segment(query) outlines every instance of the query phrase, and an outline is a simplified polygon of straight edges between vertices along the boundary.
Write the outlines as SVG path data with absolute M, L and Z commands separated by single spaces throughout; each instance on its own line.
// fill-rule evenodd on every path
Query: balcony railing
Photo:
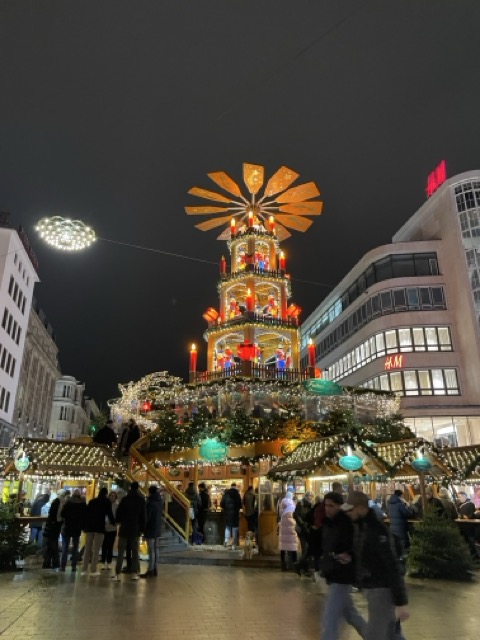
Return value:
M 219 318 L 216 322 L 209 322 L 207 331 L 235 326 L 239 324 L 250 323 L 259 323 L 265 326 L 296 328 L 299 326 L 299 322 L 298 318 L 292 317 L 282 318 L 277 316 L 273 316 L 261 313 L 250 312 L 244 311 L 244 312 L 230 319 L 224 320 L 222 323 Z
M 217 371 L 195 372 L 190 372 L 190 382 L 197 384 L 218 380 L 235 378 L 236 377 L 249 377 L 267 381 L 268 380 L 278 380 L 290 382 L 299 382 L 313 377 L 309 370 L 294 369 L 290 368 L 282 369 L 278 369 L 270 366 L 259 364 L 249 361 L 243 361 L 240 365 L 236 365 L 229 368 L 223 369 Z

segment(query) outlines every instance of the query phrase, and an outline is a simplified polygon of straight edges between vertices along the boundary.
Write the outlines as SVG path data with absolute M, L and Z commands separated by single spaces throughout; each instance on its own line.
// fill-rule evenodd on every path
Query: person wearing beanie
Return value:
M 87 575 L 90 567 L 90 576 L 97 576 L 101 574 L 97 569 L 97 565 L 99 558 L 99 553 L 103 542 L 105 530 L 105 524 L 107 517 L 111 524 L 115 524 L 111 503 L 107 498 L 108 492 L 107 487 L 102 487 L 99 492 L 98 497 L 93 499 L 88 503 L 85 515 L 85 520 L 83 528 L 86 534 L 85 547 L 82 570 L 81 575 Z

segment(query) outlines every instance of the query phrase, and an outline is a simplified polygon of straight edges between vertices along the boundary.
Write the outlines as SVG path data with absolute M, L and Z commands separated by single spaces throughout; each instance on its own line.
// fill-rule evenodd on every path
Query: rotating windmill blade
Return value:
M 286 166 L 280 167 L 268 180 L 265 185 L 265 172 L 263 166 L 244 162 L 243 169 L 243 179 L 248 194 L 243 196 L 241 188 L 226 172 L 220 171 L 209 173 L 208 177 L 228 195 L 198 187 L 191 188 L 188 193 L 194 196 L 222 204 L 223 206 L 207 206 L 197 205 L 184 207 L 188 215 L 209 216 L 209 219 L 195 226 L 201 230 L 207 231 L 229 223 L 234 216 L 236 225 L 246 224 L 249 217 L 253 214 L 256 228 L 265 230 L 269 218 L 274 215 L 275 231 L 279 241 L 291 236 L 289 229 L 304 232 L 314 223 L 308 218 L 321 215 L 323 202 L 313 199 L 318 197 L 320 193 L 315 183 L 310 182 L 296 186 L 292 186 L 300 175 Z M 230 230 L 227 226 L 217 238 L 228 240 L 230 236 Z

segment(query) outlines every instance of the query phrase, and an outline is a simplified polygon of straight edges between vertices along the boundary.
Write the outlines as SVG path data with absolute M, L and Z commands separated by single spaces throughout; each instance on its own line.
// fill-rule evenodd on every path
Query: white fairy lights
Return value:
M 36 229 L 39 233 L 41 238 L 50 245 L 58 249 L 66 251 L 79 251 L 89 247 L 94 242 L 96 238 L 94 230 L 86 225 L 80 220 L 73 220 L 57 216 L 49 218 L 44 218 L 37 224 Z

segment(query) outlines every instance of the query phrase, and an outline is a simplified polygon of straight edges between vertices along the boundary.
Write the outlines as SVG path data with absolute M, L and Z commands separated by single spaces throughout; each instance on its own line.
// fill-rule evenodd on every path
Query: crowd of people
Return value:
M 278 502 L 279 544 L 282 571 L 294 570 L 300 576 L 312 576 L 318 583 L 327 584 L 323 623 L 322 640 L 337 640 L 340 632 L 340 623 L 344 621 L 353 626 L 362 638 L 380 640 L 399 640 L 403 638 L 401 621 L 407 617 L 407 597 L 403 578 L 410 540 L 412 521 L 423 518 L 423 503 L 419 496 L 408 503 L 401 489 L 395 490 L 386 503 L 380 505 L 361 492 L 353 491 L 345 498 L 344 487 L 335 481 L 330 491 L 323 497 L 307 492 L 296 501 L 293 487 L 289 487 L 284 497 Z M 437 497 L 432 486 L 427 486 L 425 492 L 425 507 L 440 516 L 455 520 L 469 547 L 474 560 L 480 561 L 474 533 L 480 530 L 463 521 L 480 518 L 480 511 L 465 492 L 457 492 L 455 501 L 447 488 L 440 488 Z M 356 588 L 361 588 L 367 597 L 368 617 L 365 621 L 355 607 L 351 595 Z
M 137 482 L 132 482 L 129 491 L 120 498 L 118 493 L 102 487 L 96 496 L 87 503 L 80 489 L 62 490 L 55 496 L 45 493 L 37 497 L 31 508 L 31 515 L 46 515 L 47 519 L 43 527 L 31 527 L 30 540 L 42 546 L 43 568 L 66 572 L 69 558 L 72 573 L 77 571 L 77 565 L 81 565 L 81 575 L 100 576 L 100 570 L 113 571 L 112 580 L 119 581 L 122 573 L 130 574 L 132 580 L 158 576 L 159 544 L 163 520 L 164 500 L 158 486 L 150 485 L 146 499 L 141 493 Z M 146 541 L 148 552 L 148 568 L 144 573 L 140 573 L 139 545 L 142 535 Z M 114 545 L 117 540 L 117 559 L 113 566 Z M 79 549 L 82 533 L 86 536 L 83 548 Z M 61 542 L 61 553 L 59 549 L 59 538 Z M 126 566 L 122 565 L 126 557 Z

